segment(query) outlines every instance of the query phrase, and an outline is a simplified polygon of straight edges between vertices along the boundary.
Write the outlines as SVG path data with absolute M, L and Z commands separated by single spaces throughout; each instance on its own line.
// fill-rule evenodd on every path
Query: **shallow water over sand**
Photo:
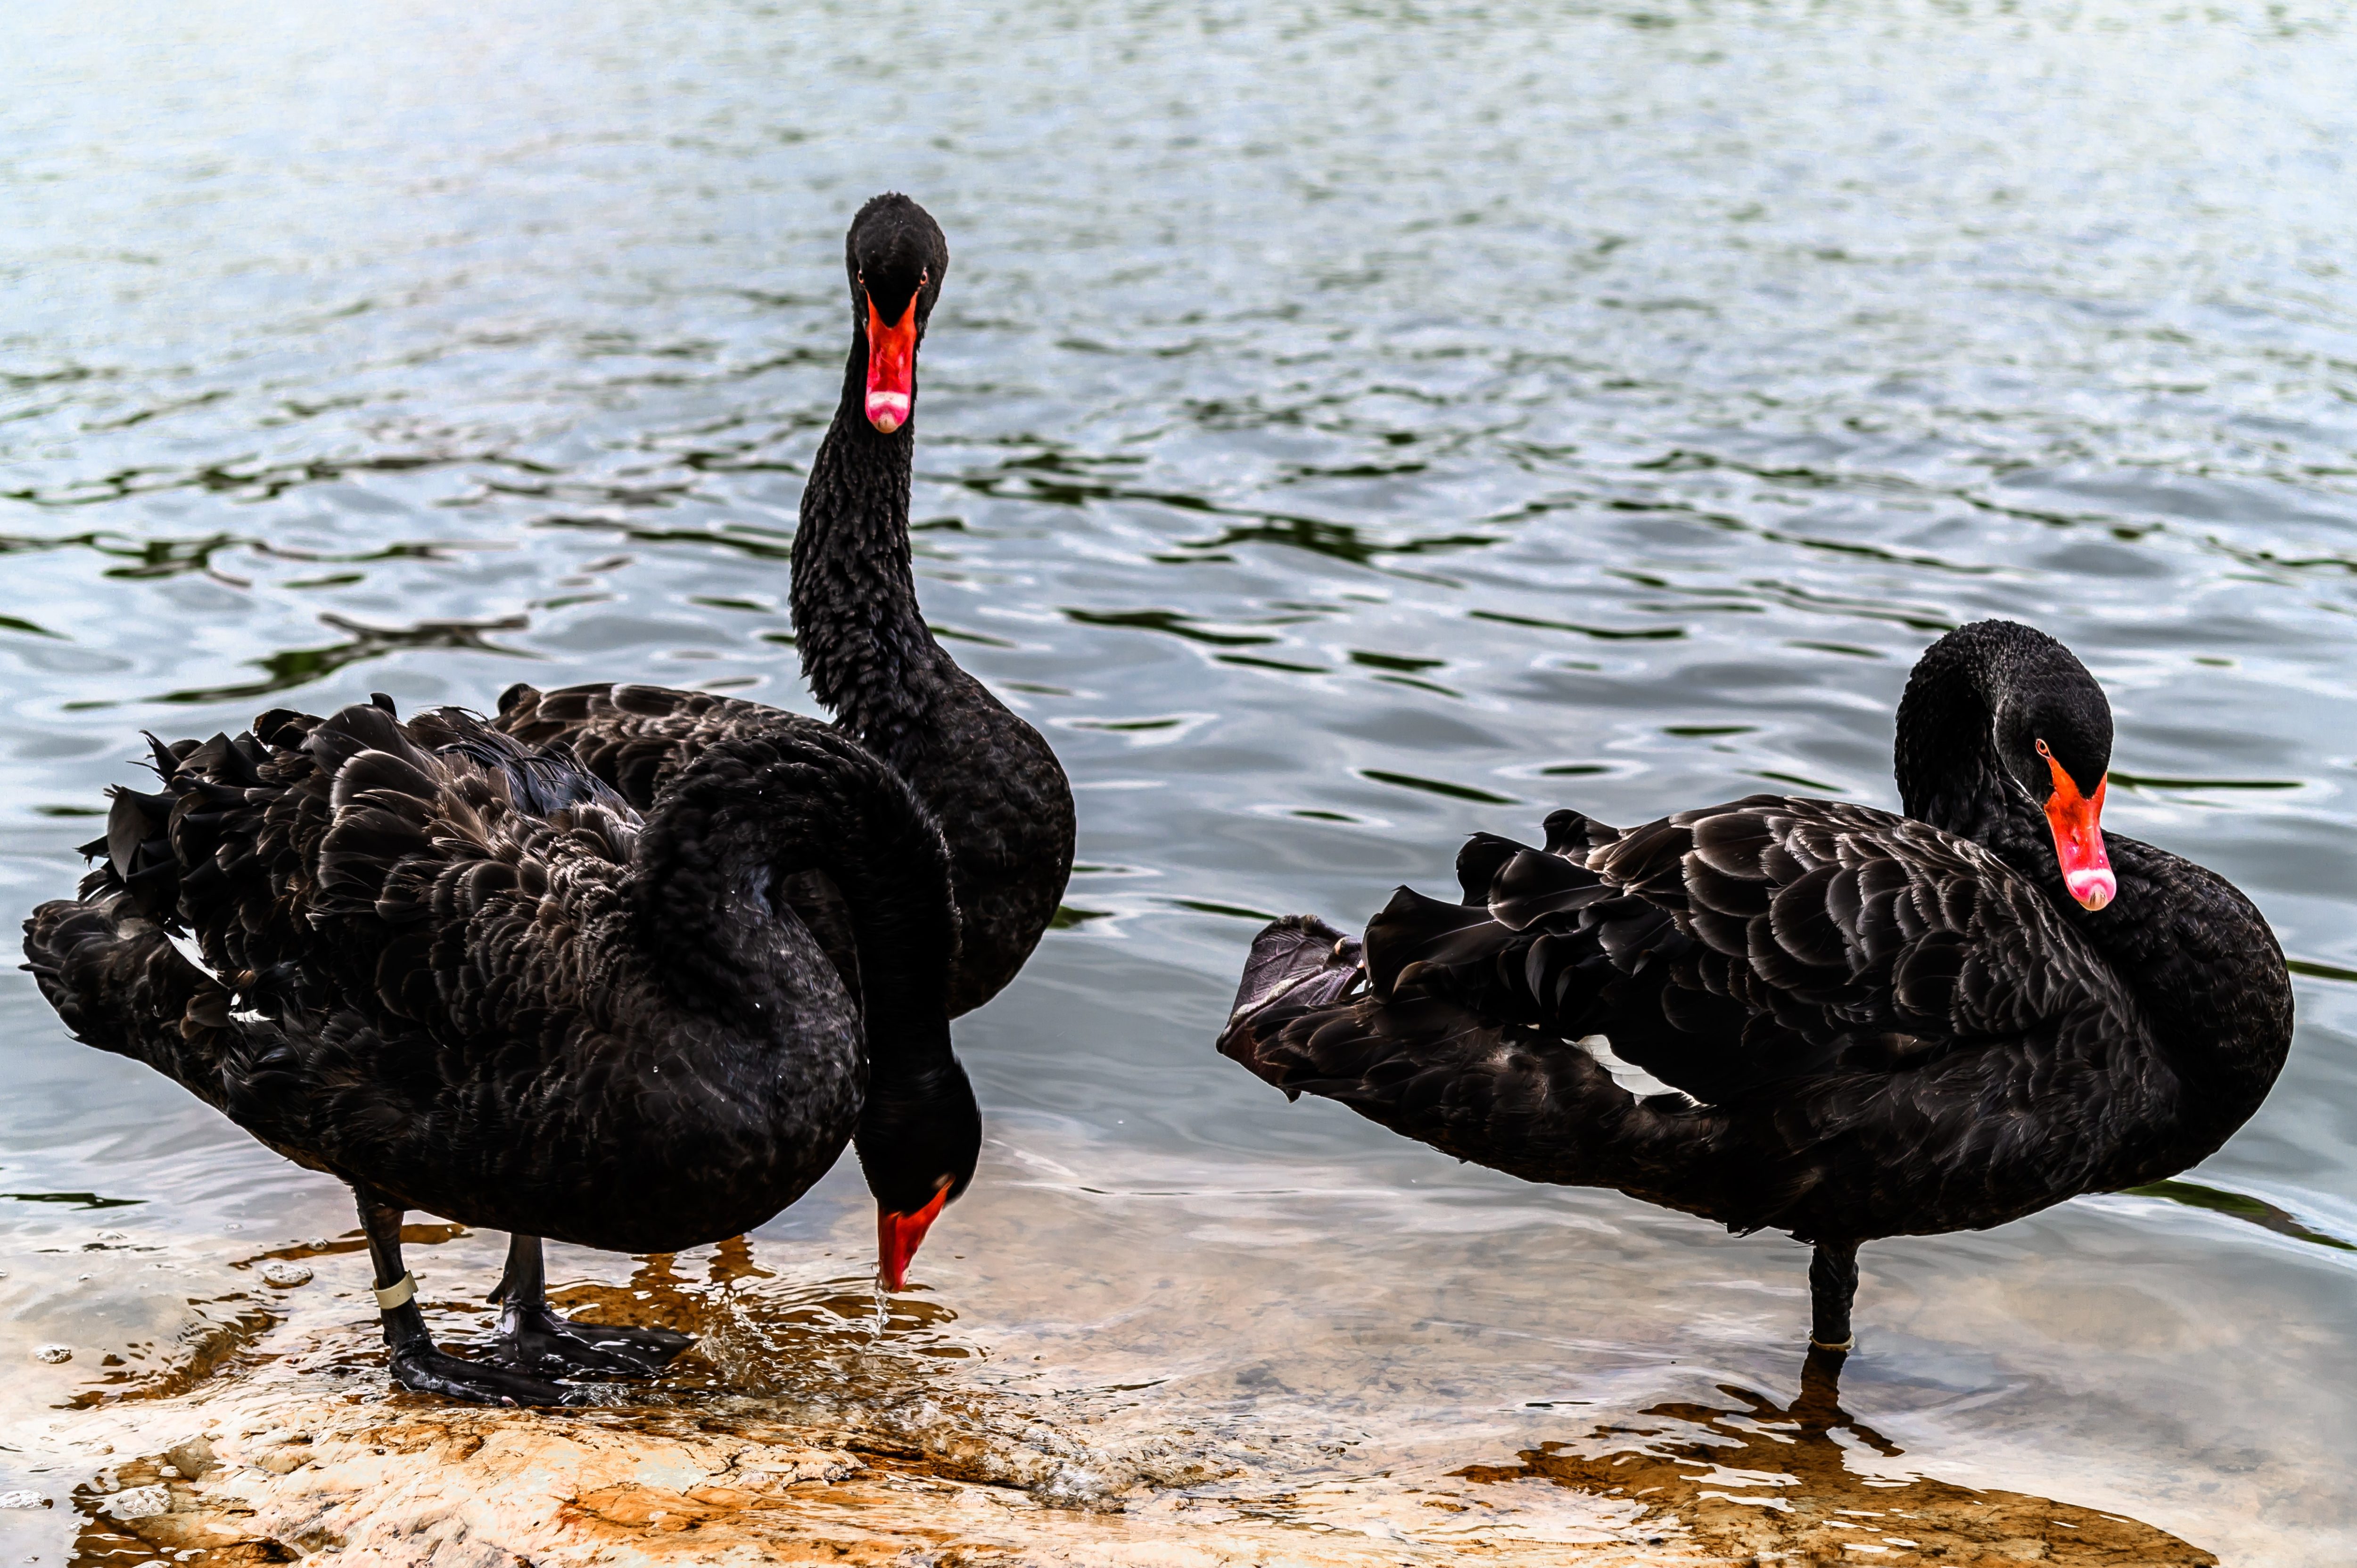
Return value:
M 647 1262 L 558 1249 L 558 1280 L 635 1290 L 707 1336 L 662 1399 L 828 1431 L 1057 1508 L 1106 1506 L 1182 1541 L 1214 1505 L 1349 1544 L 1518 1539 L 1734 1553 L 1695 1495 L 1646 1517 L 1560 1455 L 1687 1443 L 1748 1431 L 1801 1401 L 1805 1253 L 1598 1194 L 1532 1189 L 1264 1089 L 1210 1050 L 1254 924 L 1296 908 L 1355 924 L 1404 879 L 1440 887 L 1465 832 L 1525 834 L 1559 802 L 1620 822 L 1774 785 L 1889 803 L 1889 714 L 1913 653 L 1946 626 L 2007 613 L 2062 636 L 2111 690 L 2121 732 L 2108 822 L 2219 867 L 2258 900 L 2299 966 L 2300 1036 L 2283 1084 L 2253 1125 L 2167 1194 L 2082 1200 L 1992 1233 L 1870 1247 L 1839 1422 L 1796 1447 L 1795 1496 L 1915 1476 L 2128 1517 L 2237 1563 L 2330 1562 L 2357 1548 L 2344 1471 L 2357 1439 L 2357 936 L 2351 935 L 2357 393 L 2350 28 L 2325 7 L 1678 6 L 1641 9 L 726 12 L 494 2 L 301 17 L 250 6 L 0 11 L 0 915 L 65 892 L 138 728 L 209 735 L 274 703 L 489 702 L 504 684 L 630 676 L 803 705 L 782 601 L 800 480 L 840 385 L 840 230 L 865 195 L 904 188 L 942 219 L 955 261 L 921 371 L 917 551 L 926 611 L 960 656 L 1051 735 L 1078 786 L 1082 837 L 1067 918 L 1015 987 L 958 1032 L 991 1122 L 983 1171 L 879 1325 L 864 1191 L 849 1168 L 734 1251 Z M 307 1284 L 264 1284 L 264 1257 L 349 1232 L 348 1203 L 140 1069 L 77 1047 L 17 974 L 0 974 L 0 1481 L 54 1505 L 0 1513 L 0 1546 L 63 1562 L 102 1464 L 381 1383 L 356 1255 L 319 1251 Z M 439 1326 L 479 1334 L 500 1239 L 465 1234 L 413 1251 Z

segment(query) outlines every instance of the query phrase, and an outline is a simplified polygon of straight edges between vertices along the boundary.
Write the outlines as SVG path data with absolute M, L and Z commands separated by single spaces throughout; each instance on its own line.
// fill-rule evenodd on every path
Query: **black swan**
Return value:
M 27 968 L 77 1037 L 165 1072 L 280 1154 L 352 1186 L 369 1242 L 393 1375 L 410 1389 L 491 1402 L 571 1403 L 584 1396 L 550 1374 L 654 1370 L 689 1341 L 672 1332 L 568 1323 L 545 1306 L 539 1237 L 631 1252 L 669 1251 L 742 1234 L 793 1201 L 830 1167 L 874 1099 L 896 1098 L 903 1112 L 881 1127 L 859 1126 L 864 1163 L 942 1202 L 971 1179 L 980 1122 L 950 1044 L 944 994 L 957 935 L 945 846 L 924 805 L 864 746 L 823 726 L 717 740 L 675 774 L 643 817 L 560 751 L 533 750 L 457 709 L 397 720 L 382 697 L 320 720 L 275 709 L 239 737 L 155 745 L 161 794 L 119 790 L 81 898 L 41 905 L 27 923 Z M 447 1356 L 432 1345 L 400 1253 L 400 1217 L 410 1207 L 511 1233 L 500 1350 L 484 1362 Z M 203 963 L 184 957 L 174 937 L 196 940 Z
M 812 465 L 792 554 L 791 604 L 801 664 L 814 693 L 845 729 L 899 773 L 937 818 L 949 844 L 962 935 L 948 1004 L 953 1017 L 985 1003 L 1015 977 L 1058 908 L 1072 864 L 1076 817 L 1068 779 L 1045 739 L 951 659 L 924 623 L 915 592 L 909 532 L 917 353 L 949 265 L 946 241 L 931 217 L 907 197 L 888 193 L 865 204 L 845 238 L 854 326 L 841 402 Z M 587 685 L 544 693 L 519 684 L 501 696 L 498 726 L 535 746 L 564 741 L 587 767 L 642 811 L 670 777 L 715 740 L 814 722 L 746 700 L 644 686 Z
M 845 236 L 853 331 L 839 407 L 813 462 L 793 551 L 791 603 L 802 667 L 817 698 L 838 715 L 840 725 L 898 772 L 933 814 L 948 840 L 961 936 L 946 1005 L 952 1017 L 986 1003 L 1015 977 L 1048 928 L 1071 875 L 1076 820 L 1069 781 L 1043 736 L 957 665 L 924 624 L 915 595 L 909 528 L 919 349 L 949 267 L 946 239 L 931 215 L 908 197 L 886 193 L 862 206 Z M 741 699 L 637 684 L 584 684 L 544 693 L 521 682 L 501 694 L 497 727 L 535 746 L 561 746 L 637 809 L 646 811 L 667 782 L 711 745 L 732 738 L 824 727 L 810 718 Z M 888 1290 L 901 1289 L 909 1261 L 942 1207 L 943 1197 L 903 1170 L 867 1166 L 878 1204 L 878 1273 Z M 864 1162 L 873 1140 L 917 1136 L 936 1102 L 888 1089 L 871 1094 L 856 1142 Z
M 1949 633 L 1918 661 L 1898 712 L 1894 767 L 1904 816 L 1843 802 L 1764 795 L 1685 811 L 1621 832 L 1569 810 L 1549 816 L 1544 850 L 1478 834 L 1459 853 L 1460 904 L 1400 890 L 1357 942 L 1311 917 L 1275 921 L 1256 938 L 1220 1049 L 1289 1095 L 1314 1093 L 1454 1155 L 1539 1182 L 1604 1187 L 1747 1231 L 1773 1227 L 1812 1244 L 1813 1344 L 1846 1350 L 1861 1241 L 1998 1225 L 2072 1197 L 2157 1181 L 2211 1155 L 2257 1110 L 2285 1061 L 2294 1026 L 2289 978 L 2273 933 L 2246 897 L 2213 872 L 2099 825 L 2114 728 L 2102 689 L 2061 643 L 2022 625 L 1987 620 Z M 1581 1042 L 1592 1036 L 1676 1091 L 1632 1095 Z

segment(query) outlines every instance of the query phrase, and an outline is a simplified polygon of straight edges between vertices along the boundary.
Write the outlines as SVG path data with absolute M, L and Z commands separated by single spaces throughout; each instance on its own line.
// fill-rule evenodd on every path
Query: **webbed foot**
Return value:
M 588 1391 L 494 1363 L 461 1359 L 422 1341 L 394 1348 L 389 1361 L 394 1380 L 410 1391 L 479 1403 L 511 1406 L 558 1406 L 591 1402 Z
M 557 1374 L 649 1375 L 661 1370 L 694 1342 L 693 1337 L 666 1328 L 607 1326 L 564 1318 L 548 1310 L 543 1304 L 520 1307 L 511 1305 L 503 1317 L 500 1346 L 493 1357 L 503 1365 Z

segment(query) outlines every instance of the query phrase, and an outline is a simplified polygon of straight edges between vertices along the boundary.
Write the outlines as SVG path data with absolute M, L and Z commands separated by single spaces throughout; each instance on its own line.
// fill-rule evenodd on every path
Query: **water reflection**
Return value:
M 1911 1474 L 1893 1464 L 1905 1450 L 1841 1408 L 1839 1384 L 1845 1354 L 1812 1350 L 1802 1367 L 1800 1394 L 1788 1404 L 1736 1385 L 1720 1385 L 1731 1405 L 1662 1402 L 1641 1412 L 1657 1425 L 1614 1424 L 1576 1441 L 1550 1442 L 1522 1454 L 1517 1466 L 1474 1466 L 1457 1473 L 1471 1481 L 1494 1483 L 1537 1479 L 1634 1503 L 1687 1529 L 1687 1541 L 1720 1560 L 1754 1563 L 1860 1561 L 1978 1564 L 2031 1561 L 2061 1564 L 2213 1568 L 2220 1559 L 2161 1530 L 2121 1516 L 2016 1492 L 1969 1488 Z
M 172 691 L 146 699 L 153 702 L 189 705 L 251 701 L 311 684 L 348 666 L 375 660 L 402 650 L 437 649 L 497 654 L 523 659 L 536 657 L 528 651 L 492 641 L 488 633 L 522 629 L 530 624 L 524 616 L 509 616 L 476 622 L 427 621 L 406 627 L 373 627 L 330 613 L 320 616 L 322 624 L 349 634 L 345 641 L 322 646 L 282 650 L 251 661 L 265 671 L 262 679 L 250 682 Z M 117 704 L 101 700 L 72 703 L 78 712 Z

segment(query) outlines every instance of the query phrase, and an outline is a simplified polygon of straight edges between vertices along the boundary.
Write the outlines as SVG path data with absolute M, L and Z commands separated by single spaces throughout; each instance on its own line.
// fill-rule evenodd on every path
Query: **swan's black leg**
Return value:
M 1850 1315 L 1858 1280 L 1856 1242 L 1819 1242 L 1815 1245 L 1810 1271 L 1813 1312 L 1812 1346 L 1815 1350 L 1846 1352 L 1855 1346 Z
M 402 1260 L 400 1230 L 404 1209 L 366 1188 L 355 1188 L 359 1212 L 372 1262 L 383 1335 L 391 1351 L 390 1365 L 395 1380 L 412 1391 L 477 1402 L 511 1405 L 552 1405 L 578 1402 L 579 1394 L 563 1384 L 498 1366 L 462 1359 L 436 1348 L 414 1298 L 414 1284 Z
M 499 1359 L 508 1364 L 549 1371 L 617 1374 L 649 1373 L 661 1369 L 694 1341 L 689 1337 L 661 1327 L 608 1326 L 566 1319 L 552 1313 L 546 1305 L 543 1246 L 539 1237 L 512 1234 L 504 1275 L 490 1299 L 503 1303 Z

